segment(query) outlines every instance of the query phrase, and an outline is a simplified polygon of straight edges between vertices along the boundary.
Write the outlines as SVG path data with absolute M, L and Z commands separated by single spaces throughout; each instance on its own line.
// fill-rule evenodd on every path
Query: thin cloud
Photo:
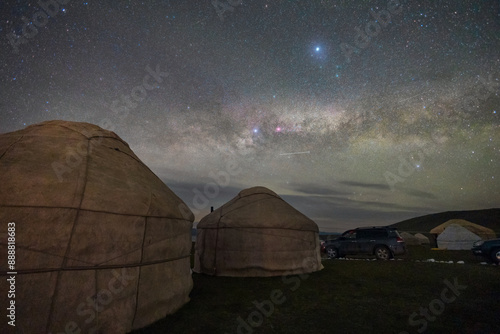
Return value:
M 354 181 L 340 181 L 339 184 L 347 185 L 348 186 L 359 187 L 375 189 L 384 190 L 388 190 L 390 189 L 388 185 L 387 184 L 367 183 L 360 182 Z

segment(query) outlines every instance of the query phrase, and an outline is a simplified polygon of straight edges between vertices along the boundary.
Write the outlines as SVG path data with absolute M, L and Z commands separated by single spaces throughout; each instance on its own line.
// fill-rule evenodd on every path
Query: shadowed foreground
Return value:
M 431 251 L 424 247 L 411 247 L 410 254 L 401 260 L 384 262 L 360 260 L 323 260 L 325 270 L 307 275 L 263 278 L 241 278 L 213 277 L 197 274 L 193 274 L 194 284 L 190 302 L 176 313 L 163 319 L 148 327 L 132 333 L 349 333 L 415 333 L 419 330 L 429 333 L 500 333 L 498 314 L 500 307 L 500 267 L 480 264 L 481 259 L 476 259 L 467 251 Z M 415 262 L 416 259 L 430 259 L 454 261 L 454 264 L 442 263 Z M 466 264 L 456 264 L 461 259 Z

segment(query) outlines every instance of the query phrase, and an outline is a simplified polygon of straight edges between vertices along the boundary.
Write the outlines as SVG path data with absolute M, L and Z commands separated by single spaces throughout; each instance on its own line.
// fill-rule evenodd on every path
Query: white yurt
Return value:
M 460 225 L 455 224 L 451 224 L 446 227 L 442 233 L 437 236 L 437 242 L 438 248 L 446 249 L 451 250 L 470 250 L 472 247 L 475 241 L 481 240 L 481 237 L 471 232 L 466 228 Z

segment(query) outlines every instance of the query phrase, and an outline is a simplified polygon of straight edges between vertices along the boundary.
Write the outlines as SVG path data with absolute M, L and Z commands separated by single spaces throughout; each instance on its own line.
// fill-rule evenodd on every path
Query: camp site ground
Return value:
M 400 260 L 378 261 L 366 256 L 357 256 L 333 260 L 323 257 L 324 270 L 307 275 L 260 278 L 215 277 L 201 274 L 193 274 L 194 284 L 190 302 L 177 312 L 136 333 L 248 333 L 496 333 L 500 332 L 500 321 L 498 317 L 500 306 L 500 268 L 472 255 L 470 251 L 431 250 L 430 246 L 409 246 L 409 253 Z M 456 295 L 447 284 L 459 286 Z M 272 297 L 279 302 L 271 305 Z M 257 306 L 262 306 L 262 313 Z

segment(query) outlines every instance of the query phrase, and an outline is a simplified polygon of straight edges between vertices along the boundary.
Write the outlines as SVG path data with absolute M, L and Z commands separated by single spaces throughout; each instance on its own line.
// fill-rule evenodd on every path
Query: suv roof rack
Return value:
M 388 226 L 363 226 L 365 227 L 361 227 L 355 228 L 355 230 L 362 229 L 396 229 L 396 228 Z

